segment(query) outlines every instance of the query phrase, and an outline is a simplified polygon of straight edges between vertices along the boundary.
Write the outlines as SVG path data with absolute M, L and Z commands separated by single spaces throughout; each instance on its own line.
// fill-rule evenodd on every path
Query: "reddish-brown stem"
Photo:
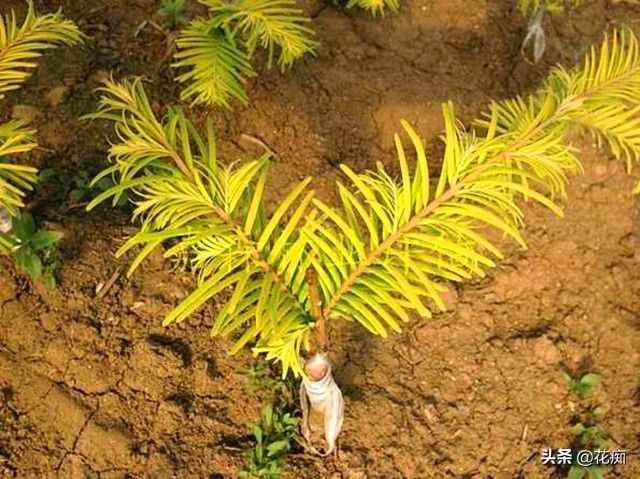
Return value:
M 309 289 L 309 297 L 311 305 L 311 314 L 315 322 L 315 326 L 316 340 L 320 351 L 326 351 L 328 348 L 328 341 L 326 323 L 326 319 L 323 314 L 322 305 L 318 287 L 317 274 L 313 267 L 309 267 L 306 272 L 306 279 Z

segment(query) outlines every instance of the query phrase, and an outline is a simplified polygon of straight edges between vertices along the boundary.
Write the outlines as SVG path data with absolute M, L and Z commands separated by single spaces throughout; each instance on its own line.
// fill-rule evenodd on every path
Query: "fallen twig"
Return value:
M 120 275 L 122 267 L 118 266 L 114 272 L 107 282 L 101 287 L 100 286 L 96 287 L 96 299 L 102 299 L 115 283 Z

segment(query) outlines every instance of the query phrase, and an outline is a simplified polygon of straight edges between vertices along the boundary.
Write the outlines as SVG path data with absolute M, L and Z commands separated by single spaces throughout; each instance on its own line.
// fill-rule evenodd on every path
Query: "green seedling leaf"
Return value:
M 166 22 L 170 28 L 175 28 L 179 24 L 184 23 L 185 19 L 182 13 L 185 4 L 185 0 L 163 0 L 162 4 L 158 10 L 159 15 L 166 18 Z
M 36 226 L 33 217 L 28 213 L 23 212 L 13 220 L 13 231 L 16 237 L 22 242 L 26 242 L 33 236 L 36 231 Z
M 271 406 L 267 406 L 265 409 L 264 414 L 264 424 L 267 429 L 271 429 L 272 428 L 273 420 L 273 410 Z
M 31 279 L 35 280 L 41 277 L 43 268 L 41 259 L 29 246 L 24 246 L 19 248 L 15 255 L 16 264 L 31 277 Z
M 583 479 L 587 473 L 586 469 L 581 466 L 575 465 L 573 465 L 569 471 L 567 478 L 568 479 Z
M 262 429 L 259 425 L 255 425 L 253 429 L 253 433 L 256 439 L 257 444 L 261 444 L 263 439 L 263 433 Z
M 253 426 L 253 432 L 256 442 L 255 447 L 245 454 L 246 462 L 239 477 L 255 478 L 280 478 L 282 465 L 285 457 L 291 447 L 291 443 L 296 431 L 291 425 L 292 419 L 290 414 L 281 412 L 281 403 L 277 402 L 273 405 L 267 405 L 263 410 L 258 423 Z
M 582 386 L 591 390 L 599 385 L 601 381 L 601 376 L 597 374 L 593 373 L 588 373 L 581 378 L 580 383 Z
M 100 179 L 94 187 L 95 188 L 101 191 L 105 191 L 113 186 L 114 184 L 111 178 L 107 177 Z
M 570 430 L 573 435 L 578 436 L 582 435 L 586 430 L 586 427 L 581 423 L 577 423 L 579 424 L 574 425 Z
M 56 177 L 57 175 L 56 170 L 52 168 L 47 168 L 49 169 L 44 169 L 39 172 L 38 174 L 38 178 L 41 183 L 45 183 L 50 181 Z
M 69 193 L 69 197 L 73 202 L 77 202 L 81 200 L 86 196 L 87 192 L 87 190 L 80 188 L 76 188 Z
M 32 236 L 30 240 L 30 244 L 35 251 L 39 251 L 47 249 L 53 247 L 63 236 L 62 232 L 52 231 L 38 231 Z
M 589 479 L 604 479 L 604 475 L 600 467 L 594 466 L 590 466 L 587 470 L 588 475 Z
M 55 289 L 57 286 L 57 281 L 53 272 L 49 270 L 44 274 L 43 279 L 44 283 L 47 288 L 51 289 Z
M 289 444 L 290 445 L 288 440 L 281 440 L 272 443 L 267 446 L 268 456 L 272 457 L 273 456 L 289 448 Z
M 565 371 L 561 371 L 561 375 L 563 378 L 567 386 L 570 390 L 575 382 L 575 381 L 573 377 Z
M 81 173 L 74 177 L 74 181 L 75 185 L 79 188 L 84 188 L 88 187 L 90 181 L 88 175 L 84 172 Z
M 594 393 L 596 388 L 601 381 L 601 376 L 594 373 L 588 373 L 584 375 L 579 379 L 571 377 L 568 373 L 562 371 L 562 375 L 570 391 L 577 395 L 579 399 L 585 399 Z

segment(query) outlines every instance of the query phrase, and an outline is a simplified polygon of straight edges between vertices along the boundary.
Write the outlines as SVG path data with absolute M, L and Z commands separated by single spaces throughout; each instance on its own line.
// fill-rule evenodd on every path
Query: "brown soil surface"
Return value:
M 161 328 L 161 317 L 190 290 L 191 281 L 156 254 L 128 281 L 121 274 L 104 297 L 96 297 L 96 286 L 127 265 L 112 254 L 132 230 L 126 211 L 103 207 L 90 215 L 68 198 L 72 178 L 82 170 L 92 175 L 105 166 L 107 125 L 78 120 L 96 107 L 98 82 L 112 71 L 117 79 L 130 74 L 145 75 L 149 94 L 160 109 L 178 100 L 163 33 L 140 23 L 155 18 L 156 0 L 38 0 L 41 12 L 61 7 L 91 37 L 86 47 L 49 52 L 26 87 L 8 97 L 1 110 L 7 118 L 15 105 L 30 105 L 42 148 L 25 160 L 42 168 L 54 168 L 62 180 L 41 186 L 29 205 L 39 222 L 63 229 L 61 284 L 55 291 L 31 284 L 3 257 L 0 264 L 0 477 L 37 478 L 236 478 L 244 449 L 250 446 L 249 424 L 256 419 L 268 395 L 247 393 L 240 370 L 252 363 L 249 353 L 228 357 L 228 342 L 208 338 L 214 303 L 179 327 Z M 339 458 L 324 460 L 297 452 L 289 456 L 286 478 L 565 478 L 567 473 L 539 464 L 544 447 L 569 447 L 571 418 L 585 406 L 570 396 L 559 372 L 580 363 L 601 374 L 604 380 L 593 401 L 606 409 L 603 424 L 611 436 L 611 447 L 629 450 L 628 465 L 606 470 L 608 478 L 640 478 L 640 231 L 638 199 L 629 195 L 634 181 L 610 155 L 582 140 L 585 174 L 572 180 L 564 220 L 527 204 L 527 252 L 507 244 L 507 259 L 485 279 L 456 288 L 449 296 L 452 311 L 429 320 L 416 320 L 403 334 L 381 341 L 352 324 L 332 325 L 336 376 L 345 393 L 347 410 Z M 252 103 L 229 112 L 213 111 L 222 157 L 230 161 L 256 152 L 241 137 L 242 133 L 262 139 L 278 156 L 270 186 L 276 197 L 305 175 L 313 174 L 319 195 L 331 201 L 341 161 L 360 171 L 380 161 L 394 165 L 392 137 L 404 117 L 427 139 L 434 159 L 440 158 L 441 102 L 452 99 L 463 122 L 471 121 L 490 100 L 529 91 L 555 61 L 570 65 L 611 26 L 640 20 L 640 10 L 595 0 L 565 18 L 547 19 L 548 51 L 543 63 L 532 67 L 518 53 L 526 24 L 509 0 L 403 0 L 402 13 L 374 19 L 320 2 L 305 2 L 321 44 L 317 57 L 299 62 L 288 75 L 265 71 L 248 86 Z M 22 0 L 3 0 L 0 11 L 24 10 Z

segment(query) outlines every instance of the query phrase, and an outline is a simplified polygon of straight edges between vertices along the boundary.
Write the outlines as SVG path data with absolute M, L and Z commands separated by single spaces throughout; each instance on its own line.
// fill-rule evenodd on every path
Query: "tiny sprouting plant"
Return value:
M 167 26 L 171 29 L 177 28 L 180 24 L 186 23 L 186 19 L 183 12 L 185 3 L 186 0 L 162 0 L 161 4 L 158 10 L 158 14 L 163 17 Z
M 88 172 L 84 170 L 81 170 L 73 176 L 72 181 L 73 188 L 68 192 L 69 200 L 73 203 L 77 203 L 84 200 L 95 197 L 99 193 L 106 191 L 114 186 L 112 178 L 108 177 L 103 178 L 94 184 L 92 184 L 91 179 L 92 179 Z M 128 200 L 127 196 L 123 194 L 116 206 L 122 206 L 126 204 Z
M 115 186 L 94 199 L 88 209 L 111 197 L 115 203 L 127 191 L 135 205 L 134 216 L 141 229 L 118 250 L 118 256 L 141 246 L 129 274 L 161 243 L 167 243 L 166 257 L 186 255 L 199 284 L 193 293 L 165 317 L 164 325 L 182 321 L 221 291 L 233 292 L 213 323 L 212 334 L 236 337 L 232 353 L 251 343 L 255 352 L 280 361 L 285 375 L 289 369 L 301 373 L 300 354 L 309 347 L 313 331 L 324 331 L 327 321 L 353 320 L 372 333 L 386 337 L 389 329 L 399 332 L 401 323 L 410 320 L 412 312 L 428 318 L 433 308 L 444 310 L 445 282 L 480 276 L 503 255 L 484 235 L 484 229 L 491 226 L 525 247 L 522 235 L 523 214 L 516 201 L 521 197 L 536 201 L 559 214 L 563 213 L 553 199 L 563 198 L 567 172 L 578 171 L 580 164 L 566 138 L 574 127 L 592 132 L 598 141 L 607 141 L 614 155 L 631 163 L 640 153 L 640 120 L 633 118 L 640 104 L 640 54 L 636 38 L 630 31 L 616 32 L 587 55 L 581 68 L 570 70 L 557 66 L 534 95 L 494 103 L 473 130 L 464 130 L 456 120 L 451 104 L 444 105 L 445 145 L 443 168 L 436 182 L 432 185 L 423 142 L 407 122 L 402 124 L 413 145 L 417 165 L 411 175 L 408 156 L 398 135 L 396 141 L 401 177 L 395 180 L 379 164 L 376 172 L 355 173 L 344 164 L 341 169 L 354 186 L 337 185 L 342 207 L 337 209 L 314 198 L 307 179 L 295 186 L 272 213 L 267 211 L 262 201 L 270 162 L 267 156 L 244 163 L 225 166 L 218 161 L 211 123 L 203 137 L 179 108 L 170 108 L 160 121 L 153 112 L 140 81 L 106 82 L 99 111 L 91 117 L 113 121 L 119 138 L 110 150 L 112 164 L 93 181 L 113 174 Z M 318 344 L 327 343 L 319 333 Z
M 255 442 L 255 446 L 245 454 L 245 465 L 239 474 L 239 478 L 253 478 L 276 479 L 280 478 L 282 465 L 293 444 L 298 420 L 280 409 L 269 405 L 264 408 L 260 421 L 254 425 L 252 430 Z
M 22 212 L 13 220 L 13 242 L 12 249 L 17 267 L 29 276 L 33 281 L 42 280 L 50 289 L 57 285 L 55 274 L 60 265 L 59 257 L 56 245 L 62 237 L 62 233 L 55 231 L 48 231 L 38 229 L 33 218 L 29 213 Z
M 89 197 L 93 189 L 95 189 L 90 186 L 91 178 L 87 172 L 83 170 L 81 170 L 73 176 L 72 181 L 73 187 L 69 192 L 69 198 L 72 202 L 76 203 L 84 199 Z M 104 178 L 103 181 L 98 182 L 95 186 L 96 189 L 100 189 L 103 191 L 109 188 L 112 184 L 109 180 L 109 178 Z
M 573 445 L 575 450 L 605 450 L 608 445 L 608 436 L 601 423 L 605 411 L 600 407 L 588 406 L 585 412 L 576 416 L 573 421 L 570 431 L 574 438 Z M 563 376 L 570 392 L 582 401 L 588 398 L 594 393 L 601 381 L 601 376 L 594 373 L 586 373 L 578 378 L 563 372 Z M 585 466 L 575 463 L 569 470 L 567 479 L 602 479 L 604 474 L 601 468 L 596 465 Z
M 74 23 L 65 19 L 60 12 L 42 15 L 37 14 L 29 0 L 27 16 L 19 27 L 14 11 L 0 19 L 0 100 L 4 98 L 6 93 L 18 89 L 30 75 L 32 70 L 38 65 L 35 61 L 45 50 L 62 45 L 73 45 L 82 41 L 82 35 Z M 16 163 L 16 156 L 27 153 L 37 146 L 34 137 L 35 131 L 22 120 L 13 120 L 0 125 L 0 216 L 5 216 L 10 219 L 0 231 L 0 254 L 10 254 L 15 246 L 15 238 L 11 236 L 11 219 L 16 217 L 24 206 L 24 198 L 38 180 L 37 168 Z
M 587 448 L 591 447 L 599 449 L 604 449 L 607 445 L 607 441 L 608 437 L 606 431 L 598 424 L 603 414 L 602 408 L 597 407 L 590 411 L 587 418 L 581 420 L 573 425 L 570 432 L 575 436 L 577 444 L 583 448 Z
M 571 427 L 571 432 L 575 438 L 575 445 L 578 449 L 582 450 L 586 449 L 591 450 L 602 450 L 606 449 L 608 444 L 606 431 L 598 424 L 599 419 L 597 416 L 603 414 L 598 407 L 589 413 L 590 417 L 583 422 L 578 422 Z M 568 472 L 567 479 L 604 479 L 604 474 L 602 468 L 596 465 L 592 465 L 586 466 L 578 464 L 573 464 Z
M 112 178 L 106 177 L 93 185 L 91 181 L 93 176 L 86 170 L 81 169 L 74 173 L 70 181 L 68 175 L 53 168 L 48 168 L 39 171 L 38 176 L 38 181 L 39 185 L 43 185 L 48 184 L 53 186 L 56 192 L 60 192 L 69 209 L 86 205 L 90 199 L 114 186 Z M 124 206 L 128 204 L 128 198 L 124 194 L 116 206 Z
M 572 377 L 568 372 L 563 372 L 562 374 L 569 390 L 573 393 L 580 399 L 585 399 L 591 396 L 601 381 L 601 376 L 595 373 L 586 373 L 579 377 Z
M 248 98 L 244 85 L 247 79 L 257 74 L 251 63 L 255 53 L 259 48 L 265 50 L 267 55 L 266 66 L 270 69 L 276 62 L 283 72 L 306 53 L 313 54 L 317 44 L 312 38 L 315 32 L 309 27 L 310 21 L 295 4 L 295 0 L 241 0 L 230 2 L 223 0 L 201 0 L 209 9 L 209 18 L 197 18 L 184 28 L 177 40 L 178 51 L 174 68 L 187 69 L 176 78 L 186 85 L 181 94 L 181 98 L 197 104 L 231 107 L 231 100 L 238 100 L 245 104 Z

